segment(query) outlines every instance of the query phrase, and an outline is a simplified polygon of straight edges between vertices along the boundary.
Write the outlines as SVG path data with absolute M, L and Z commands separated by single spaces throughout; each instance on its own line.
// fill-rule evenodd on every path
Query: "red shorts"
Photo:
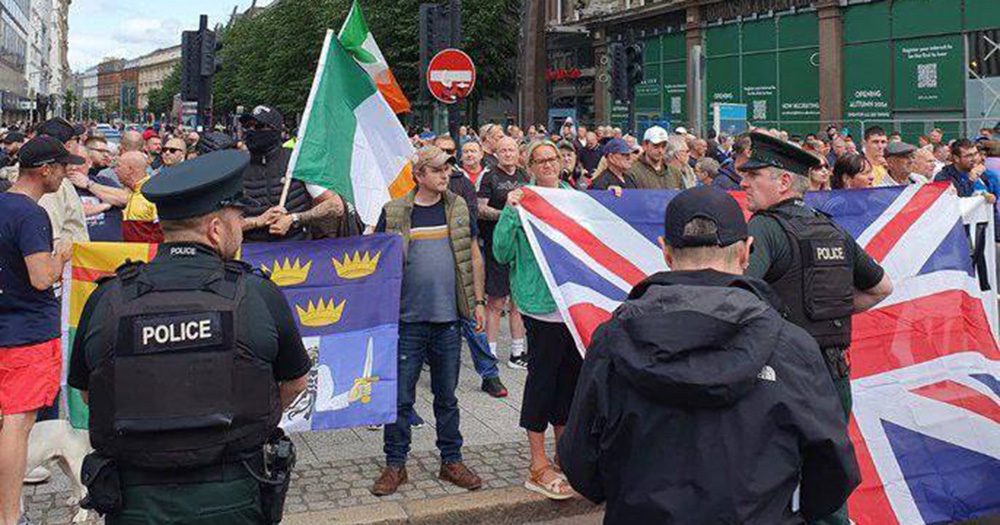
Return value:
M 61 350 L 61 340 L 57 338 L 41 343 L 20 347 L 0 347 L 0 414 L 13 414 L 31 412 L 52 404 L 60 388 L 62 355 Z

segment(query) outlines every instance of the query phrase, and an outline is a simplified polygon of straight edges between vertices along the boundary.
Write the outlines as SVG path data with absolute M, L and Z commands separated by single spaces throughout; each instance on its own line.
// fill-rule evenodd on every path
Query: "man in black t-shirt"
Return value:
M 497 145 L 498 166 L 482 174 L 478 194 L 481 237 L 484 241 L 486 274 L 487 316 L 486 331 L 491 353 L 496 355 L 498 333 L 502 310 L 508 304 L 510 313 L 509 320 L 512 337 L 512 348 L 508 364 L 511 368 L 526 370 L 527 363 L 524 326 L 520 314 L 513 302 L 507 302 L 510 292 L 508 267 L 496 261 L 492 251 L 493 239 L 493 230 L 507 201 L 508 193 L 530 183 L 530 178 L 526 172 L 517 166 L 518 158 L 518 147 L 514 138 L 504 137 Z

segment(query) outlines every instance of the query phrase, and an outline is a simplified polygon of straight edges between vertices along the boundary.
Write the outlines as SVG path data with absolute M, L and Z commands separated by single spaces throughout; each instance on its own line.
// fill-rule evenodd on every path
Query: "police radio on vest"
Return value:
M 212 338 L 211 327 L 211 319 L 207 319 L 199 321 L 194 321 L 143 327 L 142 332 L 142 337 L 143 345 L 149 344 L 151 338 L 158 344 L 174 343 L 207 339 Z
M 816 256 L 818 260 L 843 260 L 845 259 L 843 247 L 816 247 Z

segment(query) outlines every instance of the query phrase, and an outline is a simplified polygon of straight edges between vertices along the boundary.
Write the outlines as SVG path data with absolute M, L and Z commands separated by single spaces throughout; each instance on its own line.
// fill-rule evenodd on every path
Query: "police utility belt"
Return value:
M 260 487 L 262 508 L 265 515 L 272 524 L 282 521 L 284 504 L 296 458 L 294 442 L 278 428 L 261 450 L 243 455 L 221 464 L 192 468 L 158 470 L 118 465 L 113 458 L 94 452 L 85 457 L 80 478 L 88 490 L 88 495 L 80 504 L 82 508 L 96 511 L 101 515 L 118 513 L 122 508 L 123 498 L 123 487 L 132 486 L 174 484 L 193 484 L 232 481 L 251 478 L 257 481 Z

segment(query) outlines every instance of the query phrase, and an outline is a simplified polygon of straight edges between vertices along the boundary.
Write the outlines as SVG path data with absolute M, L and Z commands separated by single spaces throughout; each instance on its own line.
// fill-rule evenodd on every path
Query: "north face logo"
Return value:
M 766 364 L 758 374 L 757 377 L 762 380 L 774 382 L 777 380 L 776 373 L 773 368 Z

